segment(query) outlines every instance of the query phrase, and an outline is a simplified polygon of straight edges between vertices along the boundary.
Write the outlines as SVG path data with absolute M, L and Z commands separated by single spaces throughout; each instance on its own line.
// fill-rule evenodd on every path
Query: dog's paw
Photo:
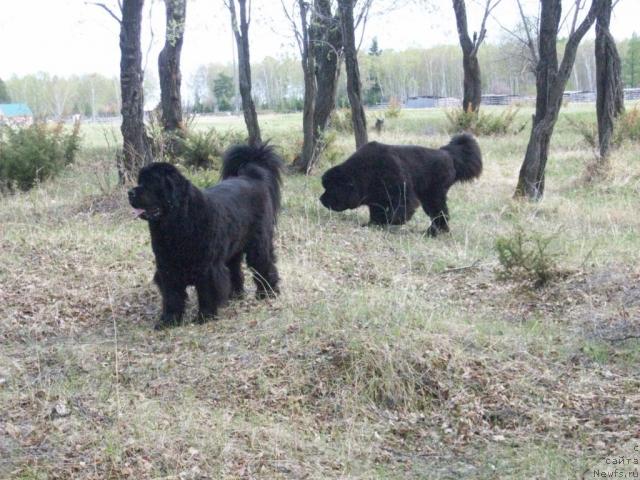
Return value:
M 430 237 L 435 237 L 441 234 L 450 232 L 448 226 L 443 226 L 439 227 L 433 224 L 431 224 L 426 233 Z
M 240 300 L 244 298 L 245 296 L 245 291 L 243 290 L 239 290 L 237 291 L 233 291 L 230 295 L 230 300 Z
M 181 324 L 182 316 L 174 314 L 163 314 L 160 318 L 158 322 L 154 325 L 154 329 L 158 331 L 177 326 Z
M 217 318 L 216 312 L 203 311 L 199 311 L 195 319 L 195 323 L 199 324 L 203 324 L 213 320 L 216 320 Z

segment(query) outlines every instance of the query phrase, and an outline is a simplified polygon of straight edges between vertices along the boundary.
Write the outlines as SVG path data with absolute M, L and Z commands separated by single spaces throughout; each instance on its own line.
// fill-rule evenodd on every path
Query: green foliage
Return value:
M 400 100 L 396 97 L 392 97 L 389 102 L 388 106 L 385 112 L 385 118 L 391 118 L 389 119 L 397 118 L 401 115 L 402 107 Z
M 613 143 L 616 145 L 620 145 L 626 142 L 640 143 L 640 109 L 637 105 L 634 108 L 626 111 L 619 117 L 614 128 Z
M 352 133 L 353 131 L 352 114 L 350 108 L 341 108 L 335 110 L 332 115 L 330 122 L 330 126 L 335 132 L 342 133 Z
M 192 183 L 199 188 L 206 188 L 210 187 L 214 185 L 220 181 L 220 175 L 219 170 L 215 169 L 189 169 L 183 172 Z
M 39 73 L 26 75 L 22 77 L 14 76 L 6 80 L 7 88 L 12 97 L 11 101 L 26 103 L 31 109 L 35 116 L 39 118 L 48 117 L 58 118 L 74 114 L 93 115 L 117 115 L 120 109 L 119 90 L 119 80 L 115 77 L 110 78 L 99 74 L 87 74 L 79 76 L 61 77 L 40 72 Z M 53 102 L 53 98 L 66 98 L 65 102 Z
M 495 247 L 502 270 L 497 274 L 500 278 L 532 281 L 536 288 L 545 284 L 557 273 L 555 255 L 549 251 L 549 247 L 554 238 L 553 236 L 544 237 L 536 233 L 527 233 L 519 226 L 511 236 L 503 236 L 496 238 Z
M 346 153 L 338 146 L 337 139 L 338 137 L 335 131 L 325 131 L 322 136 L 321 140 L 323 144 L 322 155 L 324 159 L 328 164 L 333 165 L 342 162 L 345 158 Z
M 626 87 L 637 87 L 640 83 L 640 37 L 635 32 L 628 42 L 626 55 L 623 57 L 622 72 L 624 83 Z
M 225 132 L 219 132 L 214 127 L 207 131 L 187 131 L 181 147 L 181 152 L 178 161 L 187 167 L 192 168 L 206 169 L 215 167 L 219 167 L 221 158 L 227 148 L 235 144 L 244 142 L 245 138 L 242 133 L 232 130 Z
M 522 131 L 527 123 L 518 126 L 514 125 L 519 109 L 508 107 L 499 113 L 465 111 L 461 109 L 453 109 L 445 112 L 448 123 L 446 129 L 448 133 L 471 132 L 478 136 L 484 136 L 516 134 Z
M 150 112 L 147 123 L 145 123 L 145 131 L 151 143 L 152 154 L 156 161 L 165 161 L 165 148 L 168 144 L 169 138 L 169 134 L 164 129 L 161 119 L 161 114 L 158 108 Z
M 59 123 L 53 126 L 38 122 L 26 127 L 14 127 L 4 126 L 0 128 L 0 190 L 9 191 L 16 189 L 28 190 L 38 183 L 55 176 L 66 166 L 73 162 L 80 146 L 80 124 L 76 123 L 70 133 L 65 133 L 63 124 Z
M 576 119 L 569 117 L 565 117 L 567 122 L 574 131 L 580 135 L 586 144 L 592 148 L 597 148 L 598 144 L 598 138 L 597 123 L 594 121 L 590 121 L 582 119 Z
M 0 77 L 0 103 L 9 103 L 11 102 L 11 98 L 7 90 L 6 84 L 4 82 Z
M 284 97 L 273 105 L 273 109 L 277 112 L 291 112 L 302 111 L 304 106 L 304 99 L 300 97 Z M 265 101 L 262 105 L 262 109 L 269 109 L 269 103 Z
M 382 51 L 379 47 L 378 39 L 374 36 L 372 40 L 371 45 L 368 52 L 368 55 L 377 57 L 381 55 Z
M 364 94 L 364 103 L 369 106 L 376 105 L 382 101 L 382 89 L 378 80 L 375 74 L 370 74 Z
M 214 81 L 213 91 L 217 101 L 218 109 L 221 111 L 231 111 L 233 107 L 232 102 L 234 95 L 234 89 L 233 78 L 221 71 L 217 76 Z
M 637 106 L 632 109 L 623 112 L 616 121 L 612 139 L 612 146 L 616 148 L 627 142 L 636 143 L 640 143 L 640 110 Z M 597 122 L 593 121 L 578 119 L 574 119 L 566 117 L 567 121 L 572 128 L 582 137 L 586 144 L 593 148 L 598 148 L 598 137 Z

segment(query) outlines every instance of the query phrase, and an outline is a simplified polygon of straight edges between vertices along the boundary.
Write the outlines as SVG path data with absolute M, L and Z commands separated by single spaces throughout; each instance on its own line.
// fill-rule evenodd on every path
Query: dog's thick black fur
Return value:
M 340 211 L 368 205 L 371 224 L 381 225 L 386 224 L 400 225 L 409 220 L 420 204 L 432 221 L 427 233 L 433 236 L 449 230 L 449 216 L 446 198 L 449 189 L 456 181 L 468 181 L 479 176 L 482 171 L 482 158 L 478 142 L 469 134 L 461 134 L 453 137 L 449 144 L 437 149 L 414 146 L 387 145 L 376 142 L 370 142 L 359 149 L 343 163 L 326 171 L 321 180 L 325 191 L 320 198 L 322 204 L 331 210 Z
M 199 306 L 198 321 L 202 322 L 216 315 L 218 307 L 227 301 L 230 296 L 242 296 L 243 290 L 242 260 L 244 256 L 253 273 L 259 299 L 277 293 L 279 277 L 276 267 L 273 240 L 277 214 L 280 208 L 281 160 L 269 145 L 254 147 L 240 145 L 233 147 L 226 153 L 223 162 L 222 181 L 211 188 L 200 190 L 192 184 L 172 165 L 165 163 L 153 163 L 140 170 L 137 186 L 129 191 L 129 201 L 141 218 L 148 221 L 156 264 L 155 279 L 163 298 L 162 314 L 156 328 L 180 324 L 185 307 L 187 286 L 194 285 L 197 291 Z

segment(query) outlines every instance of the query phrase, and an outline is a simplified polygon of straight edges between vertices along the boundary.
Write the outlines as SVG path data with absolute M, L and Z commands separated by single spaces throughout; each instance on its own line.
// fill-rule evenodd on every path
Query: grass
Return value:
M 367 212 L 331 213 L 319 204 L 320 176 L 286 176 L 277 247 L 283 294 L 267 304 L 251 298 L 228 305 L 217 322 L 156 333 L 150 329 L 159 312 L 159 295 L 152 284 L 153 262 L 146 225 L 130 216 L 124 190 L 116 186 L 113 155 L 101 127 L 84 126 L 84 146 L 78 161 L 58 178 L 31 191 L 1 198 L 0 215 L 0 478 L 38 479 L 201 478 L 576 478 L 606 455 L 615 455 L 620 443 L 636 437 L 640 404 L 637 338 L 640 298 L 639 178 L 636 145 L 614 151 L 609 179 L 589 186 L 579 181 L 590 155 L 563 116 L 588 116 L 584 107 L 568 107 L 559 122 L 548 166 L 546 196 L 538 205 L 511 199 L 528 134 L 480 139 L 486 168 L 479 182 L 455 186 L 450 193 L 452 233 L 432 240 L 425 235 L 427 220 L 422 212 L 401 229 L 362 228 Z M 554 235 L 555 259 L 565 274 L 536 289 L 516 279 L 499 280 L 495 238 L 512 235 L 516 225 Z M 380 141 L 438 146 L 446 142 L 443 111 L 403 111 L 398 118 L 387 120 Z M 288 154 L 298 139 L 299 115 L 265 116 L 263 133 Z M 200 128 L 242 128 L 241 118 L 225 117 L 200 122 Z M 339 135 L 335 145 L 345 156 L 353 150 L 353 139 Z M 69 414 L 56 414 L 61 403 Z

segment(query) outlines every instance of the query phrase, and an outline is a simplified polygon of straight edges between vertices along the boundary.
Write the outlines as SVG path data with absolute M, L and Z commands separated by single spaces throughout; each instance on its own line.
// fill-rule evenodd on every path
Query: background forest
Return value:
M 404 101 L 409 96 L 430 95 L 461 98 L 462 94 L 462 53 L 458 45 L 441 45 L 426 49 L 414 48 L 401 51 L 388 50 L 374 41 L 366 48 L 362 47 L 359 56 L 364 99 L 369 106 L 395 98 Z M 0 86 L 0 102 L 8 100 L 27 103 L 38 117 L 57 118 L 77 114 L 89 117 L 118 115 L 120 110 L 119 81 L 117 77 L 109 78 L 99 74 L 61 77 L 41 72 L 36 74 L 10 77 L 4 81 L 5 87 Z M 267 57 L 252 65 L 253 79 L 253 93 L 258 109 L 280 112 L 297 111 L 303 109 L 304 81 L 298 57 L 290 56 Z M 523 95 L 535 95 L 535 78 L 521 43 L 504 38 L 502 42 L 485 44 L 478 54 L 482 69 L 482 81 L 484 93 Z M 240 106 L 235 97 L 233 65 L 210 64 L 201 66 L 183 82 L 183 98 L 188 110 L 200 113 L 235 110 Z M 567 90 L 595 90 L 595 76 L 594 39 L 588 39 L 581 42 Z M 635 36 L 618 42 L 624 83 L 627 88 L 640 87 L 640 37 Z M 152 109 L 159 100 L 159 84 L 156 70 L 149 67 L 145 73 L 145 96 L 147 109 Z M 346 76 L 342 75 L 337 101 L 340 106 L 348 105 L 345 82 Z

